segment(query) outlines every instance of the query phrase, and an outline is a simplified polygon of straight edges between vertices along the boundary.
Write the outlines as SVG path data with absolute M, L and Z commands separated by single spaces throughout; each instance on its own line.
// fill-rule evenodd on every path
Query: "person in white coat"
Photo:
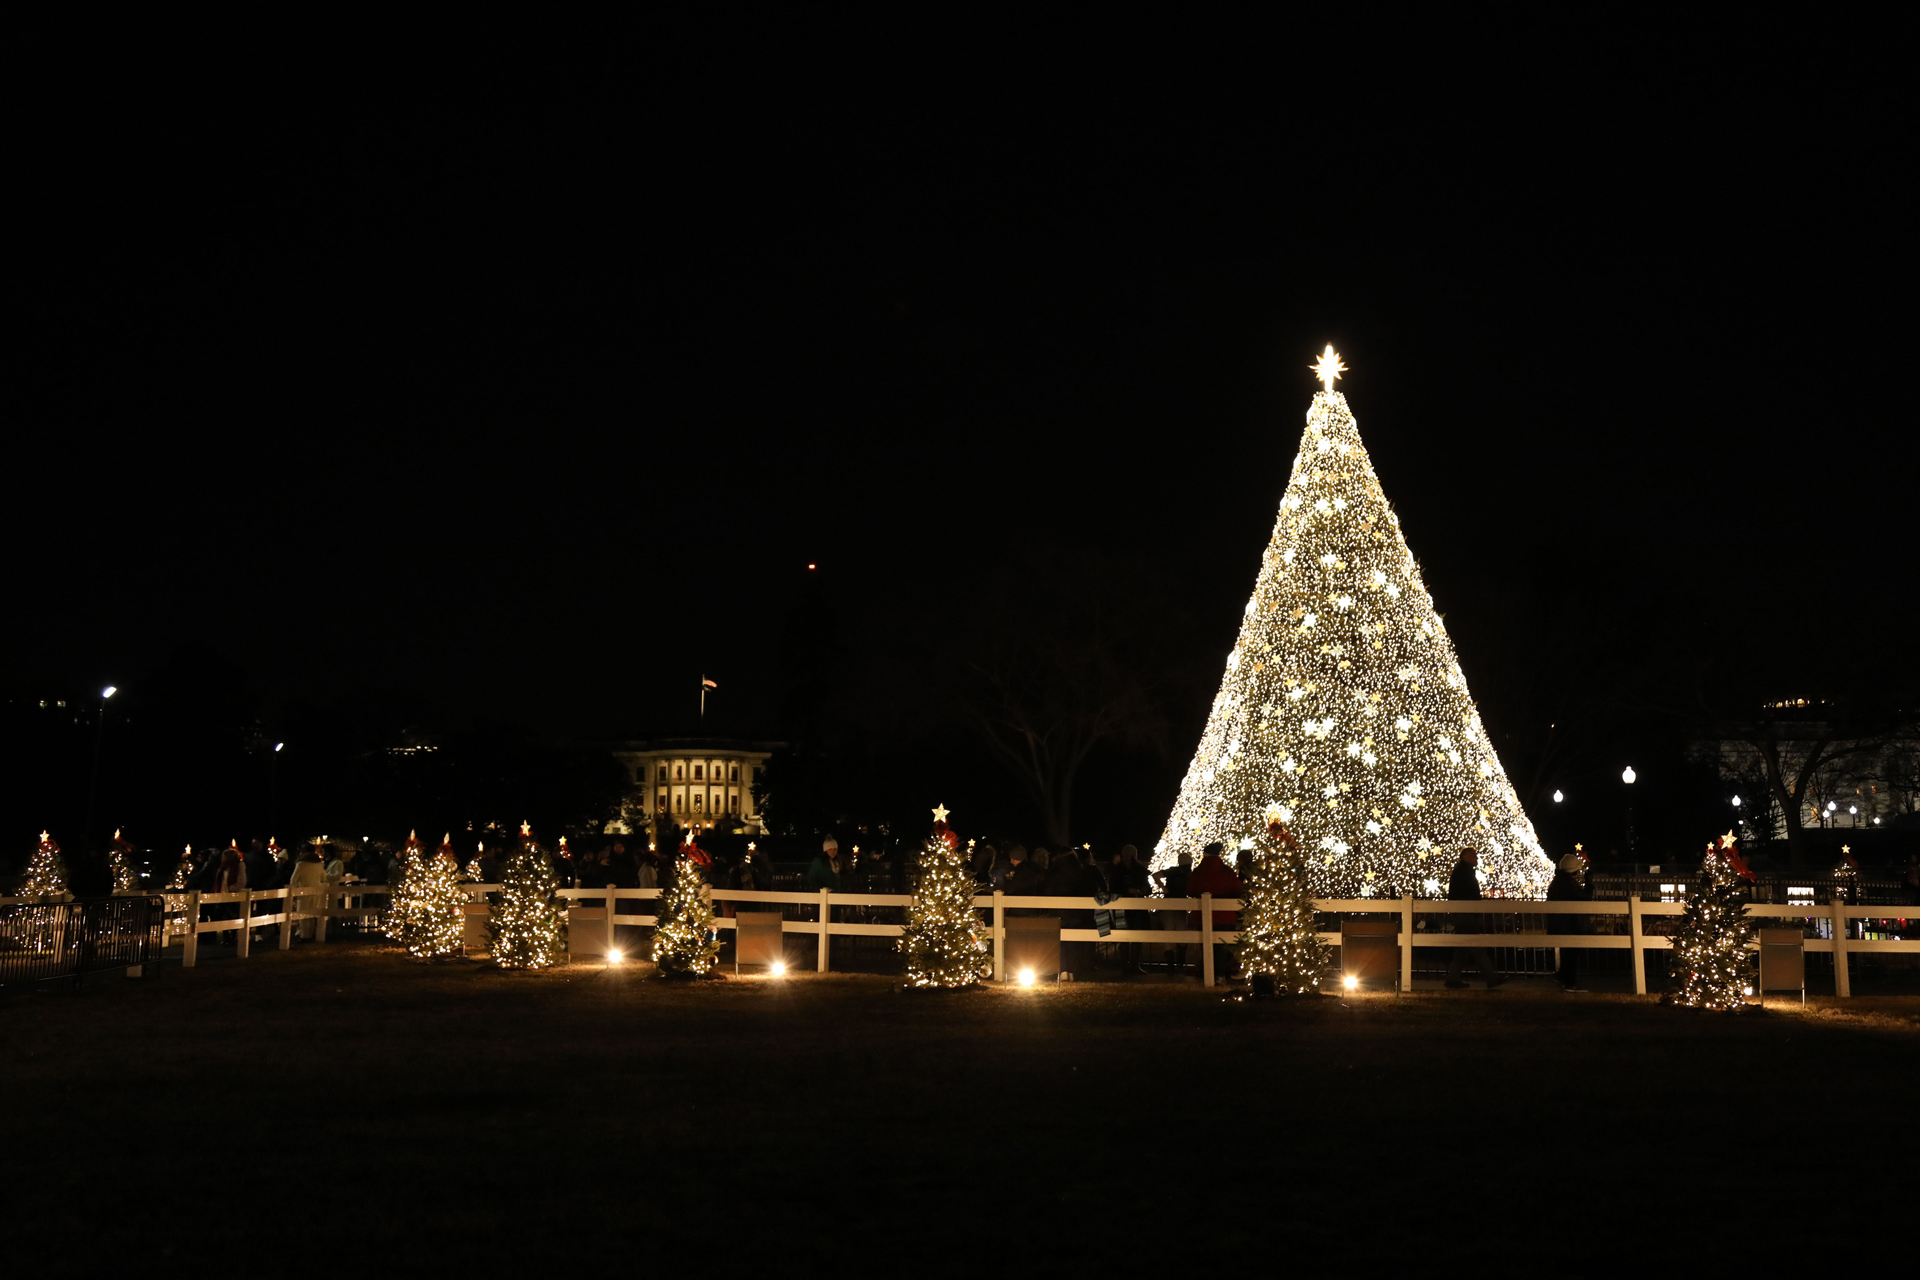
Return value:
M 304 912 L 319 911 L 325 907 L 325 895 L 318 891 L 328 882 L 328 876 L 315 848 L 303 853 L 293 869 L 289 882 L 289 909 Z M 318 922 L 312 917 L 297 921 L 297 936 L 303 941 L 312 941 L 316 938 Z

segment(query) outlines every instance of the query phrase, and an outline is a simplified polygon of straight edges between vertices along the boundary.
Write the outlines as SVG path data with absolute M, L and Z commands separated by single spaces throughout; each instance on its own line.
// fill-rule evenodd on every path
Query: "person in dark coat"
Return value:
M 1450 989 L 1464 989 L 1469 985 L 1458 976 L 1463 962 L 1470 958 L 1484 975 L 1489 991 L 1505 984 L 1486 947 L 1461 947 L 1455 946 L 1444 984 Z M 1450 875 L 1448 896 L 1450 901 L 1478 901 L 1482 899 L 1476 872 L 1478 855 L 1476 849 L 1467 847 L 1462 849 Z M 1452 917 L 1457 931 L 1472 933 L 1481 931 L 1483 921 L 1479 915 L 1457 914 Z
M 1080 861 L 1080 851 L 1069 847 L 1053 857 L 1042 887 L 1043 896 L 1091 899 L 1098 884 L 1095 875 Z M 1094 943 L 1081 941 L 1062 943 L 1062 966 L 1067 973 L 1090 974 L 1093 966 Z M 1063 929 L 1087 929 L 1093 927 L 1093 910 L 1090 902 L 1086 908 L 1067 908 L 1060 911 Z
M 1206 845 L 1201 863 L 1191 871 L 1187 885 L 1187 895 L 1192 898 L 1208 893 L 1217 898 L 1239 898 L 1242 886 L 1241 878 L 1224 862 L 1224 846 L 1217 842 Z M 1226 975 L 1234 972 L 1233 950 L 1228 943 L 1215 942 L 1215 975 Z M 1213 928 L 1231 930 L 1237 928 L 1237 912 L 1215 910 L 1213 914 Z M 1200 912 L 1193 912 L 1189 928 L 1201 928 Z
M 1546 896 L 1548 901 L 1592 901 L 1591 891 L 1584 883 L 1585 862 L 1579 853 L 1571 853 L 1562 858 L 1548 888 Z M 1556 977 L 1564 991 L 1581 991 L 1578 982 L 1577 953 L 1574 947 L 1563 945 L 1559 947 L 1560 963 Z M 1566 915 L 1551 916 L 1554 933 L 1577 935 L 1587 932 L 1585 917 Z
M 1112 891 L 1122 898 L 1145 898 L 1151 896 L 1152 888 L 1146 865 L 1139 860 L 1137 848 L 1129 843 L 1121 848 L 1118 859 L 1112 869 Z M 1143 943 L 1126 943 L 1124 951 L 1126 972 L 1143 973 Z M 1130 929 L 1151 928 L 1153 918 L 1143 911 L 1133 910 L 1126 912 L 1126 926 Z
M 1024 847 L 1016 845 L 1009 852 L 1009 859 L 1012 869 L 1007 879 L 1004 891 L 1008 896 L 1037 897 L 1043 892 L 1047 872 L 1028 856 Z M 1007 913 L 1025 916 L 1039 914 L 1035 910 L 1027 908 L 1009 908 Z

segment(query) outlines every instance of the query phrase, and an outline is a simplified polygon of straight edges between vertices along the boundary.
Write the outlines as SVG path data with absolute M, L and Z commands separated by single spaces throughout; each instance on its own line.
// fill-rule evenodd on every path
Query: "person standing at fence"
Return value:
M 1159 884 L 1162 897 L 1169 899 L 1179 899 L 1188 897 L 1188 885 L 1192 870 L 1192 860 L 1190 852 L 1183 851 L 1178 854 L 1176 865 L 1153 874 L 1153 879 Z M 1185 930 L 1187 923 L 1187 913 L 1183 911 L 1161 911 L 1156 913 L 1160 929 L 1168 931 Z M 1170 972 L 1183 972 L 1186 961 L 1186 944 L 1170 944 L 1166 947 L 1177 960 L 1170 960 Z
M 249 846 L 243 856 L 247 886 L 258 891 L 270 888 L 273 882 L 273 862 L 262 840 L 256 837 L 249 840 Z M 253 941 L 260 942 L 260 936 L 256 930 Z M 259 909 L 249 906 L 249 916 Z
M 1186 888 L 1186 897 L 1197 897 L 1205 893 L 1217 898 L 1237 898 L 1241 892 L 1242 880 L 1224 860 L 1224 846 L 1216 841 L 1207 845 L 1200 865 L 1192 870 Z M 1235 973 L 1234 953 L 1230 944 L 1217 941 L 1214 945 L 1214 967 L 1217 977 Z M 1237 912 L 1216 910 L 1212 913 L 1214 930 L 1237 928 Z M 1200 912 L 1193 912 L 1188 928 L 1201 928 Z
M 1079 860 L 1078 851 L 1070 847 L 1053 856 L 1042 891 L 1045 896 L 1091 900 L 1095 887 L 1095 877 Z M 1062 942 L 1062 965 L 1066 972 L 1078 975 L 1090 975 L 1093 967 L 1094 944 L 1082 941 Z M 1093 911 L 1091 905 L 1060 910 L 1063 929 L 1088 929 L 1093 927 Z
M 1562 858 L 1548 888 L 1546 896 L 1548 901 L 1592 901 L 1591 890 L 1584 884 L 1585 862 L 1578 853 L 1569 853 Z M 1559 949 L 1560 963 L 1556 977 L 1563 990 L 1579 992 L 1577 952 L 1573 946 L 1561 945 Z M 1587 932 L 1586 918 L 1578 916 L 1554 916 L 1554 932 L 1567 935 L 1579 935 Z
M 245 861 L 236 844 L 230 844 L 229 848 L 221 853 L 212 881 L 211 891 L 217 894 L 236 893 L 245 888 L 247 883 Z M 241 909 L 238 904 L 219 904 L 216 919 L 237 919 Z M 235 940 L 234 931 L 221 931 L 222 945 L 231 945 Z
M 829 834 L 823 841 L 822 850 L 813 860 L 805 877 L 808 888 L 816 893 L 823 888 L 833 892 L 842 891 L 842 867 L 837 839 Z
M 1011 869 L 1004 891 L 1010 897 L 1038 896 L 1042 891 L 1045 879 L 1045 871 L 1034 859 L 1030 858 L 1023 846 L 1015 845 L 1009 852 Z M 1025 917 L 1037 914 L 1034 909 L 1009 907 L 1007 914 Z
M 324 909 L 326 902 L 322 892 L 327 876 L 316 846 L 303 851 L 292 871 L 288 885 L 289 890 L 288 909 L 301 912 L 317 912 Z M 313 941 L 317 933 L 317 921 L 311 917 L 298 921 L 296 932 L 301 941 Z
M 1484 975 L 1489 990 L 1496 989 L 1507 981 L 1499 973 L 1488 950 L 1483 946 L 1465 947 L 1455 946 L 1446 975 L 1445 986 L 1450 989 L 1464 989 L 1469 985 L 1458 977 L 1464 960 L 1471 959 Z M 1466 846 L 1461 851 L 1449 879 L 1449 901 L 1482 901 L 1477 872 L 1478 850 Z M 1452 917 L 1457 931 L 1472 933 L 1480 932 L 1484 922 L 1479 915 L 1457 914 Z
M 1123 845 L 1113 869 L 1112 890 L 1121 898 L 1145 898 L 1151 895 L 1151 885 L 1145 864 L 1139 860 L 1137 848 L 1132 844 Z M 1137 974 L 1143 973 L 1143 943 L 1126 943 L 1123 950 L 1125 972 Z M 1122 927 L 1137 929 L 1152 919 L 1143 912 L 1136 910 L 1124 914 L 1125 923 Z

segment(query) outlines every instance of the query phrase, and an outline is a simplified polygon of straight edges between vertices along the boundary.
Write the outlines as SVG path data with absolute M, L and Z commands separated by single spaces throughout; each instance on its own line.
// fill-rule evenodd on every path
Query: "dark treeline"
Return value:
M 1150 844 L 1157 839 L 1212 697 L 1239 617 L 1196 617 L 1187 607 L 1194 568 L 1164 561 L 1042 546 L 939 581 L 851 580 L 809 571 L 776 617 L 750 619 L 768 635 L 778 706 L 742 709 L 717 692 L 708 718 L 633 725 L 634 738 L 702 734 L 783 741 L 762 787 L 779 857 L 807 855 L 824 832 L 917 841 L 940 802 L 965 834 L 1042 843 Z M 126 678 L 112 700 L 74 676 L 45 675 L 11 690 L 5 706 L 7 873 L 23 864 L 43 826 L 66 846 L 79 889 L 104 881 L 96 852 L 117 827 L 165 874 L 180 849 L 272 835 L 286 843 L 322 835 L 389 840 L 531 823 L 543 837 L 591 835 L 620 811 L 624 776 L 605 746 L 462 717 L 406 690 L 363 689 L 325 699 L 270 701 L 240 662 L 212 644 L 189 644 Z M 1688 753 L 1690 744 L 1780 698 L 1825 699 L 1826 712 L 1871 729 L 1910 719 L 1916 698 L 1870 628 L 1851 650 L 1822 643 L 1825 620 L 1786 614 L 1759 628 L 1735 624 L 1712 590 L 1633 592 L 1622 567 L 1571 561 L 1544 539 L 1536 572 L 1505 582 L 1439 565 L 1428 577 L 1508 772 L 1551 851 L 1582 842 L 1598 857 L 1625 856 L 1629 798 L 1642 860 L 1678 859 L 1730 824 L 1726 781 Z M 1258 544 L 1205 571 L 1252 579 Z M 1630 794 L 1618 778 L 1627 763 L 1640 775 Z

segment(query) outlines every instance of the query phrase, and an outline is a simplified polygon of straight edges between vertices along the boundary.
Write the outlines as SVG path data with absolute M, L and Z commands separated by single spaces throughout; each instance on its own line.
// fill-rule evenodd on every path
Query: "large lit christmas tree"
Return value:
M 500 967 L 538 969 L 559 963 L 565 956 L 565 923 L 558 906 L 558 881 L 546 853 L 533 838 L 529 824 L 522 823 L 519 849 L 510 856 L 502 872 L 502 886 L 491 915 L 492 957 Z
M 50 836 L 48 832 L 42 831 L 38 847 L 31 858 L 19 888 L 19 896 L 25 898 L 63 897 L 67 895 L 67 869 L 58 844 Z
M 661 974 L 670 976 L 703 977 L 713 970 L 720 949 L 709 888 L 700 873 L 694 855 L 699 852 L 689 830 L 687 842 L 682 845 L 658 903 L 656 928 L 652 944 L 652 956 Z
M 975 888 L 970 859 L 947 824 L 948 809 L 935 807 L 933 833 L 924 845 L 919 858 L 919 880 L 898 947 L 905 957 L 906 985 L 917 988 L 958 988 L 968 986 L 991 972 L 991 963 L 979 942 L 980 921 L 974 905 Z
M 1710 845 L 1702 868 L 1706 883 L 1687 903 L 1679 931 L 1670 938 L 1675 983 L 1667 999 L 1678 1005 L 1724 1011 L 1741 1008 L 1747 990 L 1752 984 L 1752 957 L 1748 949 L 1756 925 L 1746 914 L 1740 883 L 1754 878 L 1735 850 L 1735 838 L 1730 831 L 1716 845 Z
M 412 957 L 425 960 L 462 955 L 467 894 L 460 886 L 458 860 L 448 836 L 433 856 L 421 859 L 408 876 L 411 892 L 409 934 L 404 945 Z
M 1293 834 L 1274 816 L 1265 838 L 1256 843 L 1250 871 L 1243 886 L 1238 959 L 1251 988 L 1258 994 L 1294 995 L 1317 994 L 1331 956 L 1326 945 L 1320 940 L 1304 854 Z
M 399 867 L 392 884 L 384 926 L 388 938 L 397 945 L 411 950 L 416 934 L 417 901 L 419 890 L 418 877 L 423 861 L 423 846 L 416 832 L 410 832 L 401 855 Z
M 1316 367 L 1326 386 L 1313 401 L 1276 524 L 1218 694 L 1152 864 L 1156 870 L 1217 840 L 1231 848 L 1263 832 L 1269 811 L 1289 826 L 1303 845 L 1311 887 L 1318 896 L 1365 897 L 1391 892 L 1437 895 L 1458 848 L 1475 847 L 1490 895 L 1538 897 L 1552 868 L 1487 736 L 1441 620 L 1371 465 L 1344 396 L 1331 388 L 1343 366 L 1330 345 Z

